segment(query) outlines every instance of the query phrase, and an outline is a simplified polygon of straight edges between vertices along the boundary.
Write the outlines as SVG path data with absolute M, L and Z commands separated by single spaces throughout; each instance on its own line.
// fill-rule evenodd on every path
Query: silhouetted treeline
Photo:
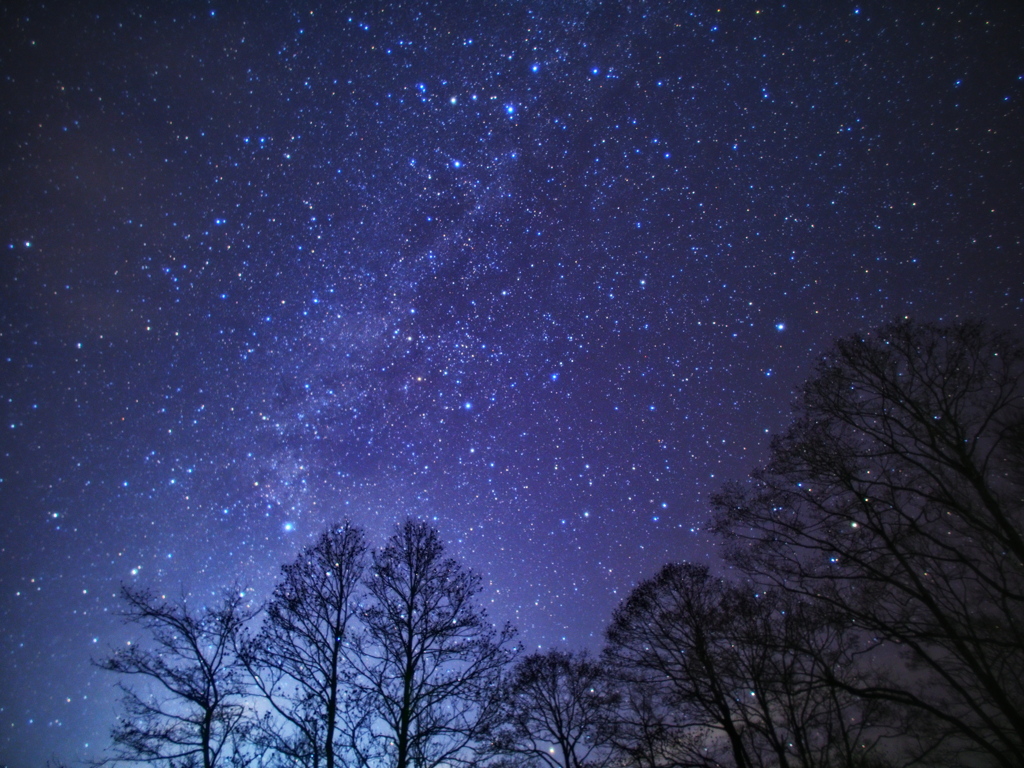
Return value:
M 836 343 L 805 386 L 791 428 L 773 441 L 770 460 L 746 484 L 727 485 L 714 501 L 714 530 L 723 537 L 737 578 L 722 579 L 703 566 L 674 562 L 635 588 L 614 612 L 600 656 L 562 650 L 517 656 L 510 628 L 498 632 L 475 602 L 480 579 L 446 556 L 437 533 L 424 523 L 406 522 L 378 551 L 369 552 L 362 531 L 346 523 L 330 529 L 282 570 L 282 579 L 263 610 L 250 609 L 236 588 L 215 607 L 197 610 L 149 591 L 124 588 L 125 616 L 148 636 L 100 663 L 105 669 L 151 682 L 143 690 L 124 683 L 123 714 L 113 729 L 112 760 L 179 767 L 434 768 L 445 766 L 584 768 L 876 768 L 917 765 L 1021 766 L 1024 757 L 1024 350 L 1018 340 L 975 323 L 946 327 L 901 322 Z

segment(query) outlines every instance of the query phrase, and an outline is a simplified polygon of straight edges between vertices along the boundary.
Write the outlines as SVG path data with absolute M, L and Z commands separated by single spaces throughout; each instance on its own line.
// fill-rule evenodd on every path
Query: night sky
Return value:
M 115 716 L 114 677 L 89 665 L 132 636 L 115 615 L 120 584 L 148 585 L 202 602 L 236 581 L 266 598 L 279 569 L 331 522 L 351 518 L 377 546 L 408 515 L 432 521 L 456 556 L 484 577 L 483 601 L 495 621 L 511 620 L 527 647 L 600 647 L 603 625 L 634 584 L 671 559 L 715 563 L 717 545 L 703 529 L 710 493 L 764 461 L 770 435 L 786 425 L 795 391 L 831 340 L 900 316 L 946 321 L 978 316 L 1019 331 L 1024 322 L 1024 7 L 1019 3 L 749 3 L 465 3 L 73 3 L 6 3 L 0 14 L 0 397 L 0 763 L 16 768 L 99 755 Z

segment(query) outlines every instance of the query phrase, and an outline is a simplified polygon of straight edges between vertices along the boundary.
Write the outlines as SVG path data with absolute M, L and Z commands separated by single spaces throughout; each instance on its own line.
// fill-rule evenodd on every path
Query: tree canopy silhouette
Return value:
M 256 739 L 274 752 L 309 768 L 334 768 L 337 754 L 351 741 L 351 731 L 360 716 L 347 710 L 353 670 L 351 635 L 359 617 L 367 549 L 363 532 L 347 522 L 325 530 L 314 544 L 302 550 L 294 562 L 282 567 L 282 578 L 266 608 L 266 615 L 260 633 L 245 645 L 241 657 L 260 696 L 269 704 L 270 710 L 257 722 Z
M 972 322 L 948 327 L 904 321 L 836 342 L 804 388 L 793 426 L 773 442 L 770 461 L 754 474 L 751 487 L 730 486 L 717 499 L 717 530 L 729 538 L 732 562 L 761 581 L 803 597 L 859 633 L 876 655 L 897 653 L 907 664 L 882 666 L 890 672 L 848 689 L 864 698 L 901 704 L 926 714 L 938 733 L 950 734 L 962 760 L 973 752 L 1006 767 L 1018 765 L 1024 750 L 1024 367 L 1024 350 L 1015 339 Z
M 498 692 L 501 675 L 511 656 L 511 628 L 497 632 L 474 600 L 480 590 L 480 578 L 446 556 L 438 533 L 424 522 L 406 521 L 373 557 L 366 583 L 369 598 L 362 616 L 363 629 L 356 659 L 362 695 L 360 701 L 368 724 L 357 744 L 361 761 L 398 768 L 431 768 L 469 763 L 473 744 L 491 729 L 499 712 Z
M 500 765 L 545 766 L 549 768 L 600 768 L 611 764 L 610 734 L 607 726 L 616 697 L 608 685 L 602 665 L 586 653 L 554 650 L 532 654 L 517 662 L 509 677 L 503 698 L 502 726 L 495 733 L 493 747 L 495 753 L 511 757 Z
M 112 732 L 114 751 L 112 761 L 162 763 L 172 766 L 196 766 L 215 768 L 240 753 L 236 748 L 245 730 L 244 677 L 234 653 L 238 632 L 253 615 L 239 589 L 228 591 L 218 606 L 195 608 L 184 598 L 172 602 L 150 590 L 122 587 L 125 620 L 144 629 L 149 637 L 132 643 L 97 663 L 100 668 L 141 679 L 143 690 L 121 683 L 123 712 Z

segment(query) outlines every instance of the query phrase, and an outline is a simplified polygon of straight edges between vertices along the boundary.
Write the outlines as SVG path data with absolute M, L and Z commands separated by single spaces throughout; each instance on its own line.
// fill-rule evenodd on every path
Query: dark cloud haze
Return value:
M 637 581 L 668 560 L 715 561 L 715 543 L 702 529 L 708 497 L 724 479 L 746 476 L 787 421 L 793 393 L 831 339 L 901 316 L 949 321 L 973 315 L 1019 331 L 1023 314 L 1024 9 L 1017 3 L 601 3 L 6 4 L 1 12 L 0 303 L 0 763 L 16 768 L 99 755 L 115 715 L 113 677 L 88 664 L 131 636 L 114 614 L 120 583 L 144 584 L 205 601 L 236 580 L 265 597 L 280 567 L 330 522 L 349 517 L 380 544 L 395 522 L 411 515 L 433 521 L 454 553 L 484 577 L 484 599 L 494 620 L 512 620 L 526 646 L 598 647 L 609 612 Z

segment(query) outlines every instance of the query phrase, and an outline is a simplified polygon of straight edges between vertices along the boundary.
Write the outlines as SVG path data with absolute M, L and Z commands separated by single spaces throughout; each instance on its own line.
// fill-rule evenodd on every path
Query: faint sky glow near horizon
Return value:
M 787 5 L 664 3 L 331 4 L 178 5 L 140 2 L 112 7 L 17 4 L 0 10 L 4 54 L 0 335 L 3 440 L 0 469 L 0 761 L 10 768 L 99 757 L 116 714 L 113 677 L 88 663 L 133 636 L 116 617 L 120 584 L 147 585 L 203 603 L 231 587 L 260 602 L 272 589 L 280 567 L 331 523 L 350 518 L 377 547 L 406 515 L 436 524 L 452 553 L 484 578 L 482 600 L 495 622 L 512 621 L 526 647 L 600 647 L 606 619 L 635 583 L 669 561 L 717 562 L 715 541 L 704 531 L 709 495 L 764 460 L 771 435 L 786 426 L 795 392 L 831 340 L 903 316 L 948 322 L 978 316 L 1019 332 L 1022 309 L 1024 10 L 1017 4 L 842 4 L 809 12 Z

